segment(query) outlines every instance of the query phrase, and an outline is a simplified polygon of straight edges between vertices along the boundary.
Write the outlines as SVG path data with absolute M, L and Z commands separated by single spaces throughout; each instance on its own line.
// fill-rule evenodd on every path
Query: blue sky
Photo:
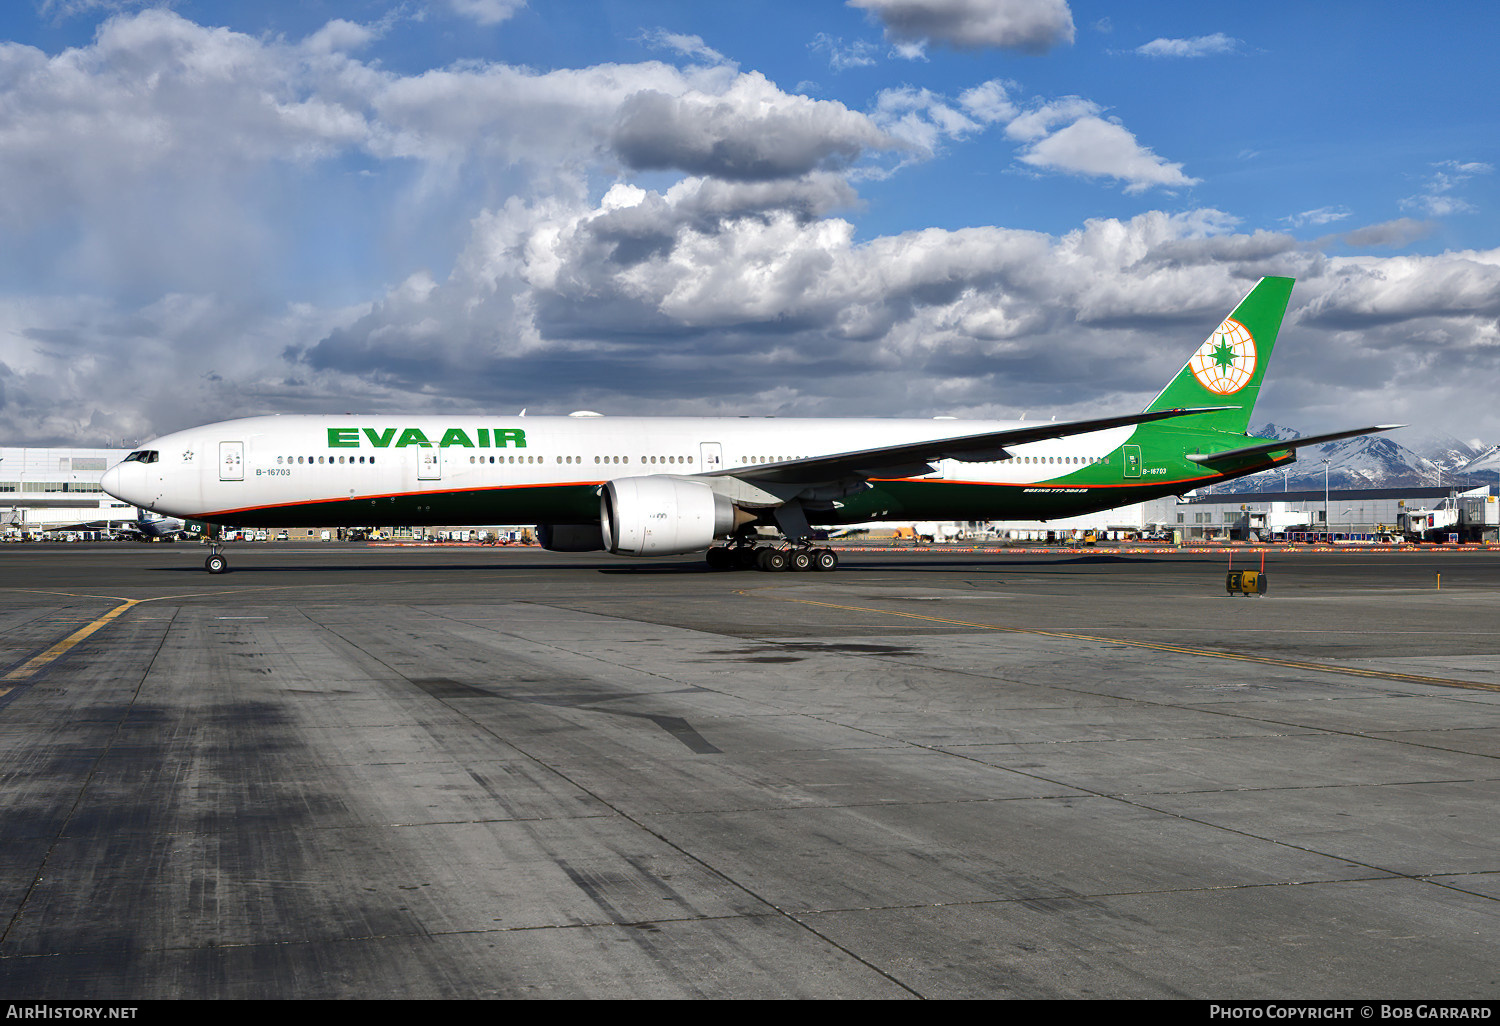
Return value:
M 1013 416 L 1025 409 L 1077 416 L 1141 406 L 1260 273 L 1294 274 L 1300 283 L 1262 404 L 1264 415 L 1309 430 L 1397 418 L 1480 441 L 1500 438 L 1486 390 L 1499 349 L 1496 69 L 1485 48 L 1500 34 L 1500 8 L 1490 4 L 1092 4 L 1059 0 L 857 0 L 849 4 L 454 0 L 264 2 L 21 0 L 0 13 L 0 237 L 0 424 L 13 441 L 96 443 L 238 414 L 340 410 L 600 409 L 631 412 Z

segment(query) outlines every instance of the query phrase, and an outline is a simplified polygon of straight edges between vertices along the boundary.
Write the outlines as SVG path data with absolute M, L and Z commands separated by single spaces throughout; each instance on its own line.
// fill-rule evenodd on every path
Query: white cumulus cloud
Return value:
M 1478 175 L 1487 175 L 1493 173 L 1494 167 L 1486 162 L 1449 160 L 1432 165 L 1436 170 L 1429 175 L 1421 192 L 1400 201 L 1401 209 L 1412 210 L 1433 217 L 1441 217 L 1461 213 L 1471 213 L 1477 208 L 1458 194 L 1459 188 L 1470 179 Z
M 1124 183 L 1126 193 L 1137 193 L 1153 187 L 1182 188 L 1197 184 L 1201 180 L 1185 175 L 1181 164 L 1167 161 L 1139 143 L 1133 134 L 1119 124 L 1091 115 L 1087 115 L 1030 144 L 1019 158 L 1026 165 L 1088 177 L 1112 178 Z
M 1000 48 L 1030 53 L 1043 53 L 1057 46 L 1073 43 L 1075 28 L 1066 0 L 847 0 L 848 5 L 867 10 L 883 23 L 887 38 L 898 43 L 937 43 L 960 49 Z
M 1297 370 L 1268 377 L 1262 413 L 1312 431 L 1372 416 L 1500 437 L 1488 392 L 1500 369 L 1500 252 L 1472 251 L 1417 257 L 1331 257 L 1287 233 L 1243 228 L 1232 212 L 1204 207 L 1095 218 L 1056 234 L 993 226 L 862 235 L 848 213 L 859 208 L 861 175 L 982 137 L 1013 150 L 1022 169 L 1086 177 L 1133 192 L 1182 189 L 1196 181 L 1085 97 L 1025 98 L 1017 82 L 995 77 L 949 97 L 919 86 L 884 90 L 864 111 L 787 92 L 758 72 L 743 72 L 689 35 L 656 41 L 688 65 L 659 61 L 544 70 L 478 61 L 404 74 L 364 56 L 380 28 L 334 21 L 301 40 L 243 35 L 157 9 L 109 19 L 89 44 L 56 53 L 0 44 L 0 263 L 11 286 L 0 300 L 0 434 L 21 441 L 96 444 L 254 412 L 595 409 L 613 412 L 1015 416 L 1022 408 L 1075 416 L 1141 408 L 1261 274 L 1299 278 L 1278 358 Z M 1459 159 L 1424 170 L 1424 195 L 1458 197 L 1489 165 Z M 1431 229 L 1405 218 L 1344 233 L 1339 245 L 1394 245 Z M 302 286 L 304 276 L 334 268 L 354 283 L 336 296 Z M 1310 224 L 1344 220 L 1339 207 L 1296 214 Z
M 447 0 L 448 7 L 456 14 L 486 26 L 498 24 L 513 17 L 518 10 L 526 6 L 526 0 Z
M 1158 38 L 1136 48 L 1134 52 L 1141 56 L 1164 58 L 1195 58 L 1236 53 L 1242 44 L 1239 40 L 1222 33 L 1214 33 L 1209 35 L 1187 38 Z

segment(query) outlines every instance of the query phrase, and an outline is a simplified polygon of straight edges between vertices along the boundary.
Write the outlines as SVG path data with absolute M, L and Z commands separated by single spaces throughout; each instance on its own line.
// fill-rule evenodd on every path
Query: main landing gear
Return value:
M 835 550 L 808 546 L 762 545 L 737 544 L 716 546 L 708 549 L 705 558 L 710 568 L 716 570 L 755 569 L 768 572 L 795 571 L 831 571 L 837 568 L 839 560 Z

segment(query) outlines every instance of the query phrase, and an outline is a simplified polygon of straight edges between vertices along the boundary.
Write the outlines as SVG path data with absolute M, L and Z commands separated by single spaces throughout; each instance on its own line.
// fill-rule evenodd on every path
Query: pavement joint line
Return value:
M 763 919 L 785 919 L 805 929 L 812 929 L 803 918 L 889 912 L 908 912 L 950 908 L 1000 906 L 1044 902 L 1087 902 L 1182 894 L 1201 894 L 1282 888 L 1338 887 L 1359 884 L 1422 880 L 1378 870 L 1370 876 L 1260 882 L 1238 882 L 1179 887 L 1131 889 L 1112 891 L 1061 892 L 881 904 L 784 907 L 770 905 L 763 911 L 747 910 L 731 913 L 530 923 L 517 925 L 426 930 L 422 928 L 315 938 L 276 937 L 218 942 L 206 950 L 272 948 L 309 945 L 354 943 L 397 938 L 443 938 L 546 931 L 628 930 L 648 926 L 679 926 Z M 85 944 L 61 950 L 0 955 L 0 961 L 46 958 L 93 953 L 101 949 Z M 144 947 L 141 952 L 202 951 L 203 946 L 192 944 L 169 944 Z M 910 988 L 891 978 L 899 987 Z
M 8 587 L 0 590 L 79 598 L 108 599 L 121 603 L 38 655 L 9 671 L 0 681 L 0 698 L 4 698 L 14 689 L 15 683 L 33 676 L 127 611 L 141 604 L 177 599 L 184 599 L 217 596 L 223 593 L 188 593 L 129 599 L 120 596 Z M 291 586 L 259 586 L 240 590 L 249 591 L 281 590 L 290 587 L 332 587 L 332 585 L 316 585 L 308 586 L 295 585 Z
M 762 594 L 769 589 L 736 589 L 734 593 L 748 597 L 763 597 L 844 610 L 925 620 L 952 625 L 1013 633 L 1024 633 L 1078 640 L 1097 641 L 1220 658 L 1237 659 L 1274 665 L 1299 665 L 1310 669 L 1346 672 L 1344 668 L 1319 664 L 1295 664 L 1289 661 L 1255 657 L 1122 639 L 1101 638 L 1091 635 L 1073 634 L 968 622 L 911 613 L 821 602 L 772 594 Z M 1087 796 L 1116 802 L 1156 814 L 1238 834 L 1260 841 L 1366 868 L 1377 874 L 1397 879 L 1414 879 L 1410 874 L 1319 850 L 1312 847 L 1232 828 L 1148 804 L 1149 794 L 1136 797 L 1120 794 L 1111 794 L 1092 788 L 1021 770 L 1004 770 L 1082 792 Z M 757 899 L 771 904 L 789 919 L 807 928 L 810 932 L 862 962 L 900 986 L 908 987 L 903 981 L 822 934 L 798 913 L 776 904 L 747 885 L 694 853 L 673 842 L 666 836 L 647 825 L 647 817 L 637 817 L 615 809 L 626 819 Z M 993 769 L 1005 769 L 956 751 L 946 751 L 941 747 L 896 738 L 864 728 L 856 728 L 875 736 L 897 741 L 917 749 L 943 753 L 970 760 Z M 1467 687 L 1480 690 L 1500 691 L 1500 687 L 1469 682 L 1448 682 L 1441 678 L 1420 678 L 1425 683 L 1446 683 L 1450 686 Z M 1381 674 L 1355 670 L 1357 676 L 1393 676 L 1399 679 L 1411 679 L 1414 675 Z M 576 786 L 581 786 L 559 770 L 542 760 L 537 761 Z M 601 795 L 588 791 L 610 808 L 616 807 Z M 1429 881 L 1421 881 L 1467 893 L 1461 888 Z M 1279 881 L 1273 886 L 1286 886 L 1287 881 Z
M 776 916 L 796 925 L 829 947 L 856 961 L 896 986 L 917 997 L 923 996 L 915 987 L 798 917 L 758 891 L 739 875 L 720 867 L 708 857 L 685 846 L 650 825 L 646 817 L 627 811 L 624 807 L 570 774 L 551 760 L 496 732 L 495 728 L 436 695 L 429 696 L 523 757 L 592 799 L 607 809 L 622 822 L 628 823 L 728 885 L 770 909 Z M 358 644 L 338 631 L 325 626 L 324 630 L 351 648 L 384 665 L 393 673 L 411 682 L 410 676 L 380 656 L 367 652 Z M 596 656 L 590 656 L 605 665 L 618 669 L 620 665 Z M 642 669 L 647 674 L 680 683 L 665 675 Z M 463 622 L 445 614 L 437 614 L 452 622 Z M 515 632 L 498 632 L 517 638 Z M 543 606 L 547 603 L 525 600 Z
M 13 913 L 0 931 L 0 949 L 6 945 L 14 928 L 25 914 L 33 896 L 48 871 L 48 866 L 59 843 L 69 835 L 69 828 L 97 774 L 119 738 L 124 721 L 123 717 L 116 722 L 108 740 L 95 758 L 83 779 L 78 792 L 62 823 L 49 844 L 30 882 Z M 152 673 L 171 627 L 160 636 L 150 658 L 132 690 L 127 706 L 126 716 L 134 709 L 146 680 Z M 122 599 L 122 605 L 99 619 L 102 625 L 133 606 L 149 600 Z M 12 689 L 7 687 L 0 696 Z
M 930 621 L 955 626 L 1001 632 L 1141 648 L 1194 656 L 1375 679 L 1500 693 L 1500 685 L 1481 682 L 1362 668 L 1200 648 L 1134 639 L 984 623 L 885 609 L 838 604 L 767 593 L 772 589 L 740 590 L 741 595 L 850 611 Z

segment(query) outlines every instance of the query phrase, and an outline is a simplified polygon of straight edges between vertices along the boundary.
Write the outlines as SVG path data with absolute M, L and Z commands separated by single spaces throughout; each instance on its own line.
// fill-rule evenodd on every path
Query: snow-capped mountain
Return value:
M 1460 472 L 1482 454 L 1483 447 L 1473 445 L 1448 435 L 1426 433 L 1414 428 L 1406 428 L 1392 433 L 1392 437 L 1407 448 L 1422 455 L 1442 468 L 1446 477 L 1451 472 Z
M 1254 436 L 1261 438 L 1283 440 L 1301 437 L 1301 432 L 1293 428 L 1275 424 L 1274 422 L 1268 422 L 1258 430 L 1251 432 Z
M 1461 477 L 1474 477 L 1477 482 L 1483 476 L 1482 484 L 1500 479 L 1500 445 L 1495 445 L 1478 453 L 1469 460 L 1457 467 L 1455 472 Z
M 1243 479 L 1234 486 L 1242 490 L 1318 489 L 1324 486 L 1324 460 L 1328 461 L 1327 482 L 1331 488 L 1373 488 L 1448 484 L 1477 486 L 1500 480 L 1500 445 L 1483 452 L 1451 436 L 1412 437 L 1401 431 L 1340 440 L 1299 450 L 1297 462 L 1285 471 L 1269 471 Z M 1253 432 L 1256 437 L 1282 439 L 1301 437 L 1298 430 L 1269 422 Z

